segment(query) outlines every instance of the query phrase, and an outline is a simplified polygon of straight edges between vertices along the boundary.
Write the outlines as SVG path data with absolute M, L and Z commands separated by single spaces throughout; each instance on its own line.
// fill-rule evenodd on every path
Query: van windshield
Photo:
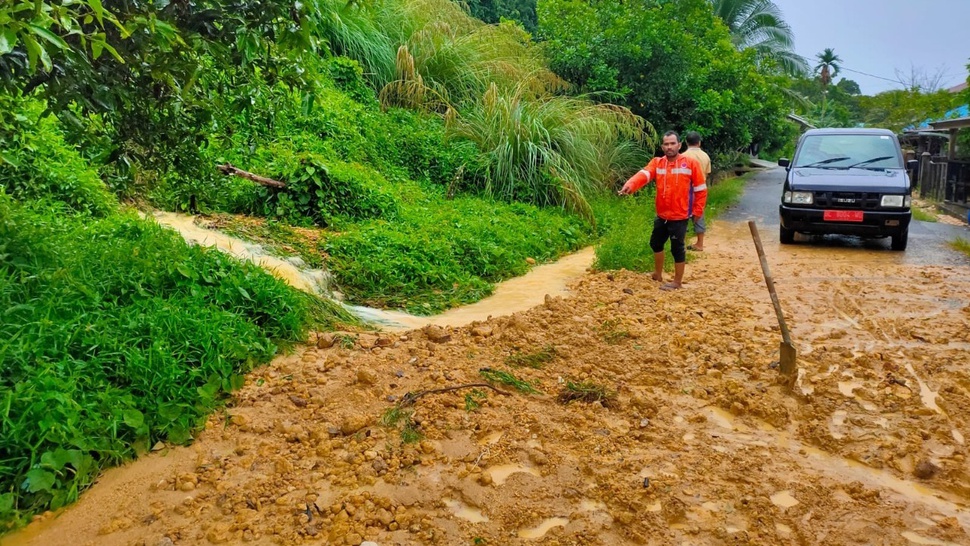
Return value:
M 900 150 L 894 139 L 886 135 L 842 134 L 807 135 L 802 142 L 794 162 L 795 167 L 817 166 L 826 168 L 843 169 L 851 167 L 876 169 L 903 168 Z

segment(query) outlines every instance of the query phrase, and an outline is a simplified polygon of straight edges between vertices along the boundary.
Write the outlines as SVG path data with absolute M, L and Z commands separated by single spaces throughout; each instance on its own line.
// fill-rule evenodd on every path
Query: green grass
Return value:
M 526 259 L 530 257 L 540 262 L 553 260 L 590 242 L 592 237 L 590 227 L 577 217 L 554 209 L 546 209 L 518 203 L 503 203 L 475 197 L 461 197 L 449 200 L 429 190 L 422 201 L 404 205 L 397 221 L 374 220 L 347 225 L 341 233 L 329 236 L 321 242 L 321 249 L 328 257 L 327 265 L 336 278 L 338 284 L 351 301 L 379 307 L 404 308 L 413 313 L 428 314 L 476 301 L 490 294 L 494 283 L 526 272 L 529 266 Z
M 272 358 L 284 344 L 302 340 L 311 326 L 323 328 L 350 318 L 330 305 L 288 287 L 254 265 L 241 264 L 217 251 L 187 246 L 178 235 L 132 214 L 115 214 L 102 219 L 71 215 L 61 206 L 40 201 L 27 208 L 0 193 L 0 367 L 0 420 L 0 521 L 11 527 L 28 520 L 30 515 L 70 503 L 93 481 L 102 467 L 118 464 L 146 451 L 159 440 L 183 444 L 230 392 L 242 386 L 246 372 Z
M 403 444 L 415 443 L 421 440 L 422 436 L 413 420 L 413 410 L 402 408 L 398 406 L 393 406 L 385 411 L 380 420 L 381 424 L 386 427 L 399 429 L 401 440 Z
M 526 367 L 534 369 L 542 369 L 546 363 L 550 362 L 557 357 L 556 349 L 549 344 L 538 351 L 529 353 L 517 352 L 506 357 L 505 363 L 512 367 Z
M 652 271 L 654 266 L 653 253 L 649 246 L 655 215 L 654 194 L 655 186 L 651 184 L 632 196 L 620 198 L 614 195 L 603 195 L 592 202 L 601 235 L 600 242 L 596 249 L 596 260 L 593 268 L 601 271 L 624 269 L 643 272 Z M 709 229 L 719 215 L 730 205 L 737 202 L 743 193 L 745 183 L 750 174 L 741 177 L 729 178 L 709 187 L 705 216 Z M 668 243 L 665 250 L 665 271 L 672 272 L 674 263 Z M 687 262 L 694 260 L 694 254 L 688 250 Z M 687 238 L 692 239 L 692 229 Z
M 616 406 L 617 393 L 603 386 L 590 381 L 578 381 L 580 382 L 567 381 L 556 398 L 561 404 L 567 404 L 574 401 L 578 401 L 589 403 L 600 402 L 603 406 L 608 408 Z
M 970 256 L 970 241 L 962 238 L 957 238 L 949 242 L 951 247 L 969 256 Z
M 938 219 L 936 215 L 928 211 L 918 208 L 911 208 L 913 217 L 916 220 L 926 222 L 938 222 Z
M 538 394 L 541 392 L 537 389 L 538 385 L 538 380 L 529 381 L 520 379 L 510 372 L 488 368 L 483 368 L 478 371 L 483 378 L 492 383 L 497 383 L 508 386 L 520 392 L 527 394 Z

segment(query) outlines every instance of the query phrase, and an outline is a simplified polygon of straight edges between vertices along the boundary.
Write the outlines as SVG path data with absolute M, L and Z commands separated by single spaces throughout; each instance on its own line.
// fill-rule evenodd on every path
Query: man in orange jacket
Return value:
M 681 144 L 677 132 L 669 131 L 664 134 L 661 146 L 665 156 L 652 159 L 649 164 L 629 179 L 619 192 L 620 196 L 632 194 L 653 180 L 657 183 L 656 202 L 656 217 L 649 245 L 654 253 L 655 268 L 652 279 L 663 282 L 664 248 L 668 238 L 671 242 L 671 249 L 675 263 L 674 281 L 662 285 L 661 290 L 673 290 L 682 288 L 686 257 L 685 242 L 689 218 L 693 217 L 695 221 L 702 216 L 707 198 L 705 174 L 699 163 L 693 158 L 680 154 Z M 691 195 L 693 191 L 693 201 L 691 209 Z

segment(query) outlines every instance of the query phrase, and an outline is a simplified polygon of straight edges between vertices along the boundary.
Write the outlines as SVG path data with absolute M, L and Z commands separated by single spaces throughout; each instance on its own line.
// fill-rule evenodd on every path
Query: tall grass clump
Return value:
M 71 503 L 104 466 L 116 464 L 148 450 L 158 439 L 182 444 L 227 393 L 242 386 L 244 373 L 276 354 L 279 344 L 303 339 L 309 326 L 343 319 L 343 315 L 286 286 L 253 265 L 244 265 L 218 252 L 186 245 L 176 234 L 132 215 L 114 215 L 101 219 L 72 215 L 63 204 L 41 201 L 22 206 L 0 192 L 0 370 L 0 419 L 0 521 L 14 526 L 32 514 Z
M 607 105 L 596 105 L 581 99 L 560 96 L 530 97 L 522 86 L 504 94 L 493 84 L 480 101 L 464 112 L 449 111 L 447 126 L 452 138 L 466 139 L 475 143 L 485 156 L 483 170 L 484 192 L 491 197 L 504 200 L 520 200 L 537 204 L 562 206 L 591 220 L 593 216 L 588 200 L 595 194 L 612 185 L 634 165 L 646 158 L 645 150 L 650 140 L 646 122 L 624 109 Z

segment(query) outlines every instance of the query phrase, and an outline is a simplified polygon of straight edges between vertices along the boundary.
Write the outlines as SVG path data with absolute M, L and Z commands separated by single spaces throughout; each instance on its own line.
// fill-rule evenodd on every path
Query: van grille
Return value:
M 815 205 L 821 208 L 834 209 L 851 209 L 855 210 L 866 209 L 875 209 L 879 207 L 881 195 L 878 193 L 852 192 L 814 192 L 814 201 Z

